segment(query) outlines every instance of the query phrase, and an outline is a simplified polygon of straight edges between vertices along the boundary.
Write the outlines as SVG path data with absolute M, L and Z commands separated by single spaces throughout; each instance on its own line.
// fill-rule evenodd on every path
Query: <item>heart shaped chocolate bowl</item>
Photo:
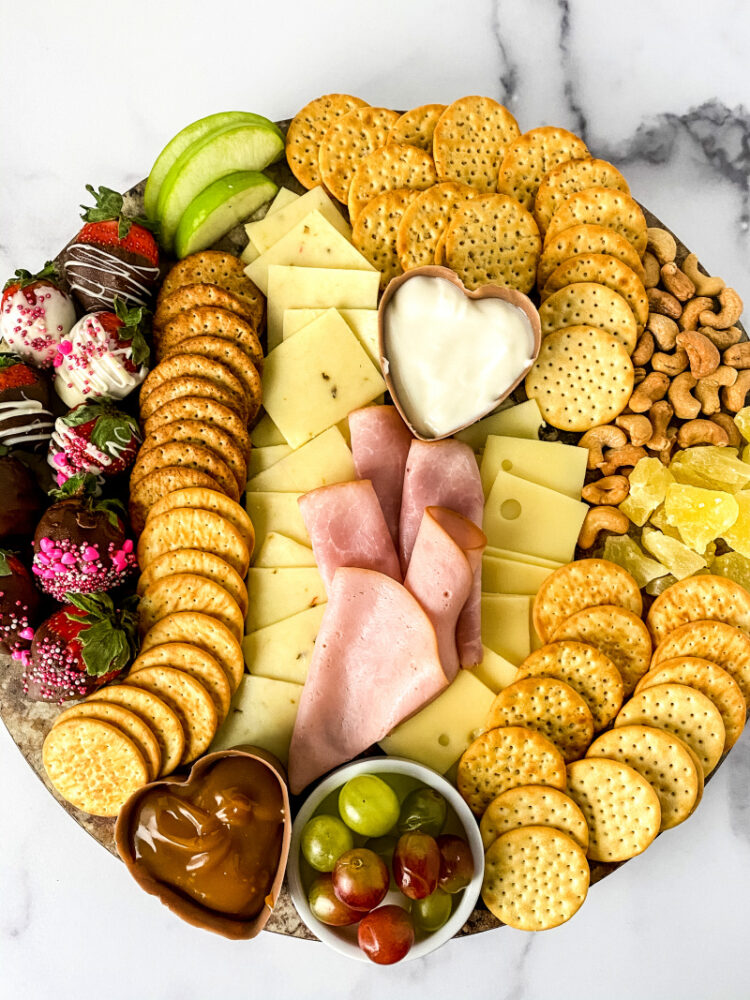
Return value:
M 411 270 L 391 280 L 381 299 L 378 315 L 380 361 L 385 381 L 396 408 L 414 436 L 423 441 L 439 440 L 457 433 L 494 411 L 524 379 L 541 349 L 541 324 L 539 314 L 528 296 L 512 288 L 490 284 L 469 291 L 455 273 L 445 267 L 430 265 Z
M 291 837 L 291 816 L 284 768 L 276 758 L 259 748 L 247 747 L 213 753 L 196 761 L 186 779 L 167 778 L 145 786 L 132 795 L 120 811 L 115 830 L 116 848 L 136 882 L 186 922 L 231 939 L 248 939 L 257 935 L 267 923 L 283 884 Z

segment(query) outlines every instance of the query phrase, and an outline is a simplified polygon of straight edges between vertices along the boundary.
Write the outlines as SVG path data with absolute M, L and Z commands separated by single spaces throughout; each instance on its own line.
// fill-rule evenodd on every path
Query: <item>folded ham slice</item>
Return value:
M 338 567 L 352 567 L 375 570 L 401 582 L 402 578 L 397 554 L 373 485 L 368 479 L 330 485 L 316 489 L 299 498 L 300 509 L 312 546 L 317 565 L 327 591 Z
M 456 630 L 458 618 L 472 592 L 476 572 L 480 568 L 486 537 L 472 521 L 446 508 L 428 506 L 423 516 L 412 553 L 404 585 L 416 598 L 431 620 L 436 633 L 442 667 L 449 681 L 454 679 L 460 667 Z
M 472 450 L 467 444 L 451 439 L 433 442 L 413 441 L 410 447 L 405 473 L 400 518 L 399 545 L 402 570 L 407 570 L 425 509 L 430 506 L 444 507 L 459 513 L 479 527 L 482 523 L 484 499 L 478 466 Z M 461 666 L 472 666 L 482 661 L 483 653 L 481 639 L 481 565 L 475 571 L 472 591 L 459 617 L 456 638 Z
M 290 748 L 289 771 L 291 789 L 296 794 L 321 775 L 359 754 L 381 739 L 398 724 L 440 693 L 448 684 L 441 666 L 435 631 L 425 611 L 405 587 L 384 574 L 356 568 L 338 568 L 329 588 L 329 599 L 317 637 L 300 703 Z
M 348 419 L 351 436 L 351 447 L 355 468 L 360 479 L 370 479 L 377 495 L 394 544 L 398 546 L 399 523 L 404 475 L 409 450 L 413 437 L 394 406 L 385 405 L 368 407 L 351 412 Z

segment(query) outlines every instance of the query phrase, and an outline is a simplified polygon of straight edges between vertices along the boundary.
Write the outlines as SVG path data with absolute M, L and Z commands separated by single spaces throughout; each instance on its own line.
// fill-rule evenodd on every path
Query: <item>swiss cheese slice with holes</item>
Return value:
M 253 568 L 249 570 L 247 579 L 248 591 L 248 612 L 245 629 L 250 632 L 290 617 L 298 612 L 326 602 L 327 598 L 325 587 L 317 568 Z
M 539 430 L 543 423 L 541 412 L 535 398 L 517 405 L 506 408 L 477 422 L 470 427 L 457 433 L 454 437 L 469 444 L 476 453 L 483 452 L 488 435 L 503 435 L 509 437 L 538 440 Z
M 289 747 L 298 709 L 302 685 L 259 676 L 245 675 L 232 701 L 228 716 L 218 731 L 209 749 L 210 752 L 246 745 L 257 746 L 273 754 L 285 765 L 288 761 Z
M 517 666 L 529 655 L 530 647 L 529 621 L 530 615 L 531 597 L 527 595 L 503 594 L 483 594 L 481 598 L 481 627 L 483 645 Z
M 473 674 L 496 694 L 514 682 L 517 677 L 518 670 L 515 665 L 483 645 L 483 659 L 481 663 L 472 669 Z
M 274 531 L 281 533 L 303 545 L 310 547 L 311 543 L 300 512 L 298 503 L 299 493 L 260 492 L 247 492 L 245 501 L 246 509 L 253 523 L 255 531 L 256 549 L 260 551 L 269 532 Z
M 247 667 L 250 674 L 301 684 L 305 682 L 313 649 L 325 608 L 325 603 L 302 611 L 288 618 L 257 630 L 246 636 L 243 641 L 243 651 Z
M 245 231 L 260 254 L 266 253 L 283 237 L 311 212 L 315 211 L 321 214 L 330 225 L 347 240 L 351 240 L 351 228 L 333 202 L 320 185 L 299 196 L 295 196 L 290 200 L 289 193 L 284 195 L 285 204 L 278 208 L 274 207 L 280 200 L 279 196 L 287 189 L 281 188 L 264 219 L 245 224 Z
M 514 559 L 484 555 L 482 561 L 482 591 L 490 594 L 529 595 L 533 596 L 537 593 L 545 579 L 554 571 L 552 568 L 539 566 L 525 562 L 522 557 Z
M 489 494 L 499 471 L 504 471 L 520 478 L 554 490 L 579 501 L 585 477 L 588 454 L 586 449 L 557 442 L 536 441 L 492 434 L 487 437 L 481 465 L 481 476 L 485 497 Z
M 523 553 L 517 553 L 512 550 L 493 546 L 485 546 L 484 555 L 492 557 L 502 558 L 525 563 L 529 565 L 551 569 L 556 569 L 563 565 L 562 563 Z
M 339 313 L 352 330 L 376 366 L 380 367 L 379 354 L 377 309 L 339 309 Z M 284 314 L 282 336 L 285 341 L 310 323 L 324 314 L 326 310 L 322 309 L 287 309 Z
M 334 425 L 296 450 L 292 451 L 270 467 L 247 481 L 247 492 L 286 492 L 305 493 L 323 486 L 357 479 L 351 451 L 338 428 Z
M 291 568 L 316 567 L 316 563 L 312 549 L 278 532 L 270 532 L 267 537 L 254 562 L 255 567 L 262 568 L 285 567 Z

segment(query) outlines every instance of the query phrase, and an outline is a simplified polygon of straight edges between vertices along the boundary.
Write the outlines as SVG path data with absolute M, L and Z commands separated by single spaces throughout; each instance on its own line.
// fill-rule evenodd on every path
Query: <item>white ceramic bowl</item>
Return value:
M 403 961 L 424 957 L 444 944 L 461 929 L 471 914 L 479 895 L 483 878 L 484 860 L 483 844 L 475 818 L 457 791 L 438 773 L 427 767 L 402 758 L 386 757 L 374 757 L 347 764 L 328 776 L 309 796 L 297 814 L 293 826 L 287 873 L 292 900 L 303 922 L 321 941 L 347 957 L 362 961 L 370 961 L 357 945 L 357 925 L 346 927 L 332 927 L 319 922 L 310 909 L 300 870 L 300 845 L 303 828 L 327 797 L 351 778 L 364 774 L 395 775 L 406 776 L 434 789 L 443 795 L 458 818 L 473 856 L 475 873 L 472 880 L 463 892 L 449 919 L 443 927 L 415 943 Z M 404 897 L 400 892 L 390 891 L 383 902 L 404 904 Z

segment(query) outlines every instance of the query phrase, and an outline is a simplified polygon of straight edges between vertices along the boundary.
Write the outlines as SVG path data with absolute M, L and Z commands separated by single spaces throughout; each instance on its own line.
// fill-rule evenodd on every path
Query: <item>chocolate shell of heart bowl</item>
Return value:
M 115 839 L 118 852 L 134 879 L 143 890 L 156 897 L 174 913 L 189 924 L 235 940 L 254 938 L 267 923 L 282 887 L 289 851 L 292 825 L 286 776 L 283 766 L 274 756 L 259 748 L 245 746 L 210 754 L 198 760 L 185 778 L 173 777 L 153 782 L 134 793 L 121 809 L 116 822 Z M 256 912 L 239 915 L 204 904 L 177 885 L 180 875 L 185 876 L 188 857 L 212 846 L 226 862 L 219 876 L 220 883 L 208 886 L 215 904 L 223 890 L 234 894 L 237 882 L 232 877 L 231 850 L 239 842 L 253 851 L 254 836 L 244 836 L 255 815 L 260 823 L 272 828 L 279 807 L 278 829 L 273 849 L 267 856 L 272 871 L 256 889 L 263 897 Z M 148 859 L 143 848 L 151 839 L 139 837 L 141 822 L 148 831 L 158 819 L 159 811 L 175 804 L 175 798 L 186 804 L 185 822 L 194 829 L 190 844 L 181 838 L 177 821 L 168 821 L 171 842 L 170 858 L 158 860 L 154 851 Z M 257 790 L 257 796 L 237 795 L 236 770 L 231 774 L 232 794 L 217 802 L 216 767 L 231 761 L 247 762 L 249 784 Z M 178 879 L 160 878 L 155 869 L 164 874 L 164 864 L 171 865 Z M 228 824 L 212 822 L 220 809 Z M 231 840 L 229 851 L 224 855 L 227 837 Z

